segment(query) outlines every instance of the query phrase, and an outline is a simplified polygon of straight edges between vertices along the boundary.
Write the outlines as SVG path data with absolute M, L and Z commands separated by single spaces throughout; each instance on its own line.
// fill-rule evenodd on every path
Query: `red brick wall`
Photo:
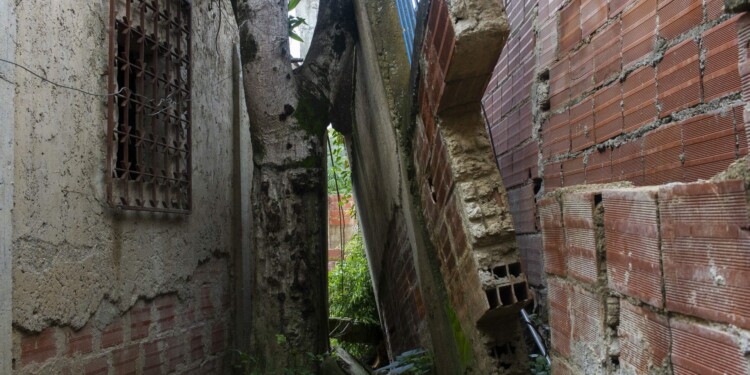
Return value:
M 586 192 L 564 191 L 560 195 L 545 198 L 541 203 L 544 246 L 548 260 L 555 259 L 554 263 L 547 262 L 549 311 L 552 351 L 558 371 L 567 369 L 575 373 L 645 373 L 660 368 L 669 373 L 712 373 L 743 374 L 750 371 L 750 360 L 746 356 L 746 338 L 750 331 L 750 287 L 747 283 L 750 216 L 750 180 L 726 180 L 724 181 L 665 185 L 647 188 L 593 188 Z M 746 163 L 739 168 L 748 170 Z
M 483 100 L 488 126 L 501 173 L 508 192 L 519 241 L 531 244 L 540 234 L 531 224 L 537 203 L 535 192 L 547 193 L 563 186 L 621 181 L 629 181 L 637 185 L 654 185 L 669 182 L 688 182 L 711 177 L 747 152 L 747 136 L 742 106 L 739 62 L 747 54 L 740 53 L 737 28 L 741 18 L 723 14 L 722 0 L 645 0 L 633 1 L 569 0 L 521 1 L 505 0 L 512 30 Z M 523 254 L 531 260 L 540 258 L 542 249 L 537 240 L 535 247 L 526 247 Z M 531 273 L 529 280 L 535 286 L 545 282 Z
M 17 332 L 18 341 L 14 350 L 15 370 L 18 374 L 34 373 L 83 374 L 88 375 L 111 374 L 160 374 L 167 373 L 190 374 L 217 374 L 228 371 L 226 354 L 229 347 L 230 325 L 229 269 L 227 259 L 213 259 L 197 268 L 184 291 L 138 300 L 129 310 L 115 316 L 103 327 L 96 326 L 99 319 L 96 315 L 80 330 L 53 326 L 37 333 Z

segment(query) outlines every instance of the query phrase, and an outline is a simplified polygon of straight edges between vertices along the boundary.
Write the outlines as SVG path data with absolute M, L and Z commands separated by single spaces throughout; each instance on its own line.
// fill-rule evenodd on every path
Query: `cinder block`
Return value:
M 706 53 L 703 81 L 704 93 L 704 101 L 709 102 L 715 99 L 741 91 L 741 85 L 738 66 L 739 56 L 737 38 L 737 22 L 741 16 L 736 16 L 708 30 L 702 35 Z
M 670 335 L 669 322 L 666 315 L 655 312 L 644 306 L 636 306 L 621 298 L 620 309 L 620 324 L 618 328 L 618 332 L 620 347 L 620 365 L 636 374 L 645 374 L 654 373 L 661 369 L 667 373 L 671 373 L 669 366 L 669 355 Z
M 658 16 L 659 14 L 659 34 L 665 39 L 670 40 L 701 24 L 703 16 L 702 0 L 667 0 L 659 3 Z
M 597 192 L 583 192 L 581 193 L 571 193 L 563 195 L 563 218 L 565 230 L 565 237 L 568 273 L 573 277 L 581 281 L 592 284 L 597 284 L 600 266 L 597 254 L 596 226 L 594 218 Z
M 659 238 L 657 188 L 644 188 L 640 189 L 603 190 L 604 219 L 607 260 L 607 272 L 609 287 L 620 293 L 646 302 L 653 306 L 663 307 L 662 288 L 661 256 L 659 245 Z
M 750 288 L 746 276 L 750 271 L 750 265 L 745 261 L 750 244 L 748 205 L 744 182 L 739 180 L 667 185 L 659 189 L 659 203 L 661 223 L 664 279 L 666 294 L 666 307 L 671 310 L 713 321 L 729 323 L 745 328 L 750 328 Z
M 671 360 L 673 364 L 675 375 L 690 374 L 746 374 L 750 371 L 747 360 L 743 353 L 744 349 L 740 347 L 739 338 L 727 332 L 694 322 L 690 322 L 672 318 L 670 322 L 672 338 Z
M 622 17 L 623 49 L 622 53 L 623 59 L 623 66 L 628 66 L 642 58 L 653 51 L 656 33 L 656 0 L 639 0 L 636 5 L 624 12 Z
M 658 72 L 657 76 L 658 84 L 658 98 L 661 105 L 660 117 L 664 117 L 672 113 L 698 104 L 701 98 L 701 88 L 700 79 L 701 75 L 699 57 L 699 47 L 692 39 L 688 39 L 666 51 L 663 59 L 657 66 Z M 698 8 L 700 12 L 700 1 L 698 1 Z
M 562 276 L 566 276 L 567 263 L 565 253 L 565 240 L 562 219 L 562 214 L 559 202 L 554 198 L 543 198 L 538 202 L 544 249 L 544 258 L 545 272 Z

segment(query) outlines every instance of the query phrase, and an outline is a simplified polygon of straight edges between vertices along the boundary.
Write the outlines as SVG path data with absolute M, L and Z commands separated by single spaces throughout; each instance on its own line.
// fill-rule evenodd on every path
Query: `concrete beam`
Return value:
M 10 374 L 12 369 L 12 279 L 11 275 L 12 259 L 11 249 L 12 245 L 12 225 L 14 154 L 14 132 L 15 122 L 14 118 L 15 74 L 15 67 L 7 62 L 0 62 L 0 120 L 0 165 L 0 374 Z M 0 33 L 0 58 L 10 61 L 15 61 L 15 52 L 16 18 L 14 2 L 10 0 L 0 0 Z

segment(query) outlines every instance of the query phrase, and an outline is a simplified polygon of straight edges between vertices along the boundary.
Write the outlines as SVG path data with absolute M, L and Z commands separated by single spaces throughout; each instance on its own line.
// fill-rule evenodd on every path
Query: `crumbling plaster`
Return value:
M 106 98 L 59 87 L 25 73 L 16 75 L 15 128 L 16 136 L 15 193 L 13 216 L 13 324 L 21 330 L 38 331 L 52 324 L 80 328 L 98 311 L 103 324 L 141 299 L 175 291 L 183 298 L 192 298 L 183 283 L 200 263 L 214 256 L 229 257 L 233 213 L 236 208 L 231 185 L 233 170 L 231 56 L 236 28 L 232 22 L 229 3 L 225 2 L 221 24 L 218 15 L 223 7 L 208 8 L 208 2 L 193 2 L 192 75 L 192 178 L 193 212 L 189 215 L 122 212 L 108 207 L 105 197 L 105 128 Z M 47 1 L 29 0 L 17 4 L 18 27 L 16 61 L 54 82 L 97 94 L 106 94 L 108 2 Z M 247 125 L 247 117 L 243 107 L 242 120 Z
M 11 372 L 12 354 L 11 329 L 12 306 L 11 294 L 12 289 L 11 266 L 12 262 L 11 247 L 12 224 L 11 215 L 13 205 L 14 141 L 14 112 L 13 107 L 15 96 L 15 67 L 5 62 L 0 62 L 0 120 L 0 165 L 0 373 L 7 374 Z M 16 48 L 16 18 L 14 2 L 10 0 L 0 0 L 0 32 L 0 58 L 13 62 Z

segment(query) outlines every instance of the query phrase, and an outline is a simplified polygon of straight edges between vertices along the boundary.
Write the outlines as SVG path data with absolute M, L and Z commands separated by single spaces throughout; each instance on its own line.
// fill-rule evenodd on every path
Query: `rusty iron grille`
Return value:
M 108 101 L 107 126 L 107 198 L 110 205 L 121 209 L 181 213 L 189 213 L 192 207 L 191 186 L 191 107 L 190 103 L 191 61 L 191 19 L 189 2 L 182 0 L 110 0 L 108 90 L 113 93 Z

